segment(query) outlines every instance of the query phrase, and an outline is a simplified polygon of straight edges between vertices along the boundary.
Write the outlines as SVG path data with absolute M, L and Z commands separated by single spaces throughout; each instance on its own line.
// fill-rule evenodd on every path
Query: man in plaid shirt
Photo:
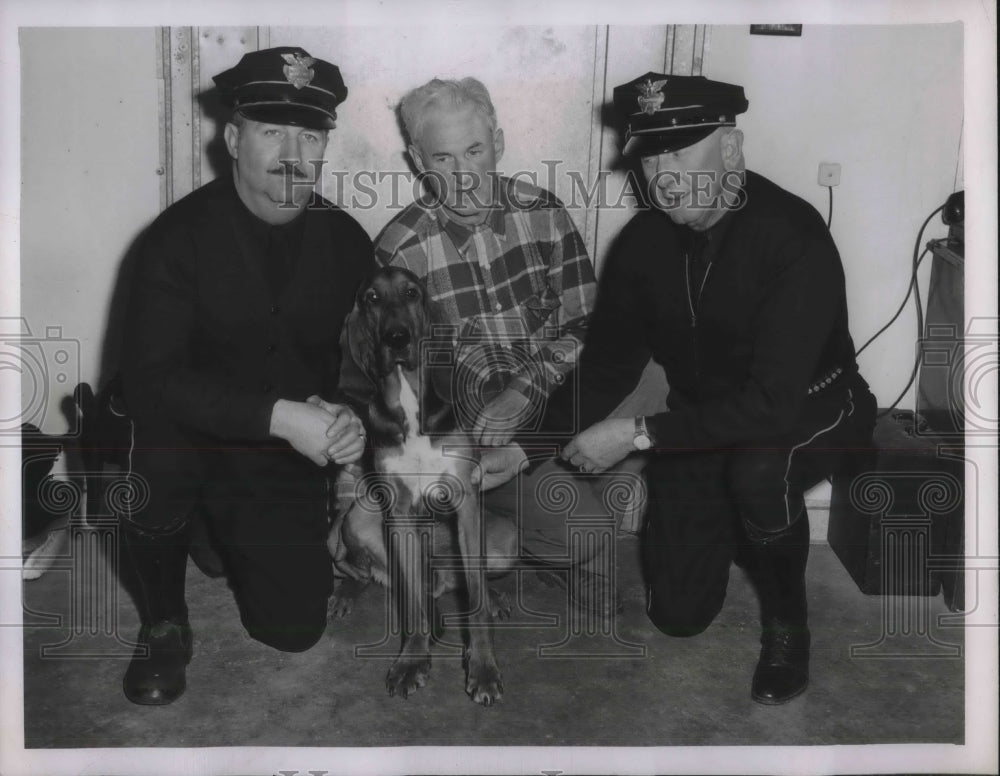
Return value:
M 486 87 L 473 77 L 455 81 L 433 80 L 404 96 L 400 109 L 410 144 L 408 150 L 429 191 L 390 221 L 376 242 L 376 259 L 383 264 L 405 267 L 422 279 L 445 320 L 456 325 L 454 401 L 458 423 L 484 446 L 494 448 L 483 455 L 484 486 L 490 488 L 490 470 L 509 469 L 528 458 L 518 444 L 540 428 L 550 394 L 568 379 L 575 367 L 596 292 L 594 271 L 582 240 L 568 213 L 553 194 L 523 181 L 497 176 L 496 165 L 504 151 L 504 137 Z M 558 471 L 578 495 L 577 509 L 586 514 L 606 514 L 594 489 L 551 459 L 521 477 L 485 493 L 485 506 L 490 512 L 520 522 L 523 553 L 543 563 L 565 566 L 569 556 L 566 512 L 540 500 L 538 485 Z M 602 556 L 572 559 L 587 577 L 611 576 Z M 602 596 L 603 604 L 581 593 L 577 602 L 592 608 L 611 609 L 610 597 Z

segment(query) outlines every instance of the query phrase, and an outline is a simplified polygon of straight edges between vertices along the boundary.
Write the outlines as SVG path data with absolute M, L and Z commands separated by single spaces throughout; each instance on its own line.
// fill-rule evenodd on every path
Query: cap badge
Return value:
M 283 72 L 287 80 L 297 89 L 301 89 L 309 84 L 316 74 L 312 67 L 316 60 L 311 57 L 303 57 L 297 53 L 286 53 L 281 55 L 287 64 L 283 68 Z
M 648 78 L 644 82 L 637 84 L 636 88 L 641 92 L 641 96 L 637 98 L 640 108 L 645 114 L 652 115 L 663 104 L 665 97 L 661 90 L 667 82 L 667 79 L 653 81 Z

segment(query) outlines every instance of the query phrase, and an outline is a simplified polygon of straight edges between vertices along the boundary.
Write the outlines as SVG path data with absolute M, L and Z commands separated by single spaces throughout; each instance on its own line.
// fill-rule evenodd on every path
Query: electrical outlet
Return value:
M 818 184 L 822 186 L 831 187 L 836 187 L 840 184 L 841 167 L 839 163 L 820 163 L 818 173 Z

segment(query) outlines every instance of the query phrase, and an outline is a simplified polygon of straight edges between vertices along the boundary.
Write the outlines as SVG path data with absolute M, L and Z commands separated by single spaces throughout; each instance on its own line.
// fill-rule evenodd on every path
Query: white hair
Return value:
M 490 132 L 495 132 L 497 125 L 496 112 L 487 89 L 478 79 L 467 77 L 460 80 L 450 80 L 434 79 L 425 84 L 410 91 L 401 100 L 399 110 L 410 143 L 419 145 L 419 140 L 427 112 L 431 109 L 437 107 L 457 108 L 466 104 L 472 104 L 487 120 Z

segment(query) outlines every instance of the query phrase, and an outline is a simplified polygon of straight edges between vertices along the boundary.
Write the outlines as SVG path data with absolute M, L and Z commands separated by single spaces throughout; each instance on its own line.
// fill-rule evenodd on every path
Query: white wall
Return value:
M 846 27 L 806 25 L 802 38 L 750 36 L 746 26 L 710 28 L 704 66 L 707 76 L 744 84 L 752 107 L 742 119 L 749 165 L 826 211 L 826 191 L 815 183 L 819 161 L 841 162 L 842 182 L 835 192 L 833 232 L 846 264 L 853 333 L 859 345 L 887 319 L 906 291 L 913 243 L 920 223 L 955 188 L 962 118 L 962 34 L 960 26 Z M 36 336 L 50 326 L 62 326 L 64 337 L 80 340 L 80 378 L 97 382 L 111 290 L 127 246 L 159 211 L 157 61 L 155 29 L 27 29 L 22 32 L 22 309 Z M 415 28 L 274 28 L 264 31 L 260 46 L 295 42 L 340 64 L 351 91 L 328 151 L 330 170 L 404 170 L 403 144 L 391 109 L 406 90 L 433 76 L 479 75 L 492 90 L 508 143 L 503 171 L 536 170 L 544 177 L 543 159 L 556 159 L 594 179 L 593 159 L 606 168 L 616 156 L 614 133 L 601 129 L 599 107 L 615 84 L 663 66 L 665 27 L 558 27 L 436 28 L 433 34 Z M 862 368 L 883 405 L 893 401 L 905 382 L 912 364 L 915 330 L 912 302 L 904 316 L 861 357 Z M 570 211 L 592 242 L 599 267 L 609 243 L 631 213 L 625 210 Z M 62 430 L 58 404 L 73 386 L 52 384 L 43 426 L 49 432 Z M 372 235 L 376 234 L 393 212 L 381 207 L 352 211 Z M 234 59 L 244 41 L 227 36 L 217 47 Z M 568 179 L 561 174 L 554 188 L 568 199 Z M 924 239 L 944 234 L 944 227 L 935 219 Z M 216 29 L 201 28 L 200 34 L 216 41 Z M 621 177 L 615 176 L 608 189 L 616 193 Z
M 504 173 L 530 172 L 569 203 L 573 199 L 569 171 L 577 172 L 587 187 L 614 153 L 614 135 L 601 124 L 601 104 L 614 84 L 646 70 L 663 68 L 667 28 L 661 25 L 638 29 L 595 26 L 439 26 L 427 27 L 177 27 L 164 39 L 157 28 L 27 28 L 20 36 L 22 104 L 21 308 L 36 337 L 57 326 L 71 342 L 69 368 L 45 375 L 27 371 L 21 385 L 24 406 L 32 408 L 30 418 L 52 434 L 66 429 L 61 406 L 79 379 L 96 386 L 104 377 L 105 337 L 118 272 L 130 245 L 161 209 L 161 192 L 174 201 L 216 174 L 207 152 L 219 128 L 203 112 L 197 94 L 212 87 L 211 77 L 257 47 L 296 44 L 339 64 L 351 91 L 327 152 L 329 173 L 408 172 L 394 109 L 404 92 L 432 77 L 478 76 L 490 87 L 506 137 L 507 152 L 499 167 Z M 373 237 L 413 195 L 412 186 L 403 184 L 392 208 L 386 182 L 374 207 L 350 202 L 355 189 L 337 190 L 330 174 L 323 193 L 345 204 Z M 609 242 L 629 214 L 623 210 L 605 214 L 599 235 L 597 213 L 581 199 L 570 211 L 600 264 Z M 172 120 L 166 131 L 170 154 L 160 148 L 164 90 L 169 88 Z M 558 161 L 554 179 L 542 160 Z M 160 40 L 170 48 L 165 58 L 157 47 Z
M 832 231 L 845 264 L 852 333 L 858 348 L 888 320 L 902 300 L 910 279 L 912 252 L 920 225 L 961 184 L 959 152 L 963 113 L 962 28 L 960 24 L 896 26 L 804 26 L 802 37 L 751 36 L 747 25 L 711 27 L 703 71 L 708 77 L 743 85 L 751 108 L 741 119 L 748 166 L 814 204 L 825 217 L 828 209 L 827 190 L 816 183 L 819 162 L 839 162 L 842 167 L 841 185 L 835 188 Z M 916 337 L 916 318 L 912 299 L 898 321 L 860 356 L 860 365 L 882 406 L 888 406 L 901 392 L 913 366 Z M 947 229 L 936 216 L 925 232 L 923 241 L 946 235 Z M 920 268 L 924 302 L 931 263 L 929 254 Z M 912 388 L 899 406 L 913 408 Z
M 50 363 L 50 379 L 43 385 L 26 371 L 22 386 L 22 406 L 40 406 L 42 415 L 32 417 L 47 433 L 63 433 L 67 426 L 59 405 L 80 379 L 97 384 L 108 309 L 119 265 L 134 238 L 159 213 L 158 111 L 155 32 L 152 28 L 84 29 L 27 28 L 20 34 L 22 87 L 21 122 L 22 153 L 21 262 L 21 312 L 36 339 L 43 339 L 48 327 L 60 327 L 72 360 L 62 368 Z M 48 399 L 39 405 L 35 398 L 47 389 Z
M 338 128 L 331 135 L 328 157 L 330 170 L 397 172 L 408 173 L 405 148 L 394 111 L 404 93 L 434 78 L 478 77 L 489 89 L 505 134 L 506 152 L 497 169 L 508 175 L 523 174 L 570 202 L 570 169 L 588 177 L 592 142 L 599 133 L 600 87 L 594 105 L 595 57 L 605 46 L 605 28 L 592 26 L 546 27 L 470 27 L 453 25 L 416 29 L 409 27 L 352 28 L 271 28 L 269 45 L 300 45 L 315 55 L 329 58 L 340 66 L 350 97 L 338 111 Z M 359 194 L 361 206 L 350 212 L 375 236 L 388 220 L 413 199 L 413 185 L 401 185 L 397 203 L 389 208 L 391 182 L 385 181 L 378 189 L 378 207 L 364 208 L 370 197 Z M 586 234 L 593 213 L 582 207 L 569 209 L 580 231 Z M 559 161 L 551 177 L 544 160 Z M 354 190 L 349 188 L 342 200 L 348 206 Z M 654 31 L 663 46 L 664 30 L 661 26 Z

